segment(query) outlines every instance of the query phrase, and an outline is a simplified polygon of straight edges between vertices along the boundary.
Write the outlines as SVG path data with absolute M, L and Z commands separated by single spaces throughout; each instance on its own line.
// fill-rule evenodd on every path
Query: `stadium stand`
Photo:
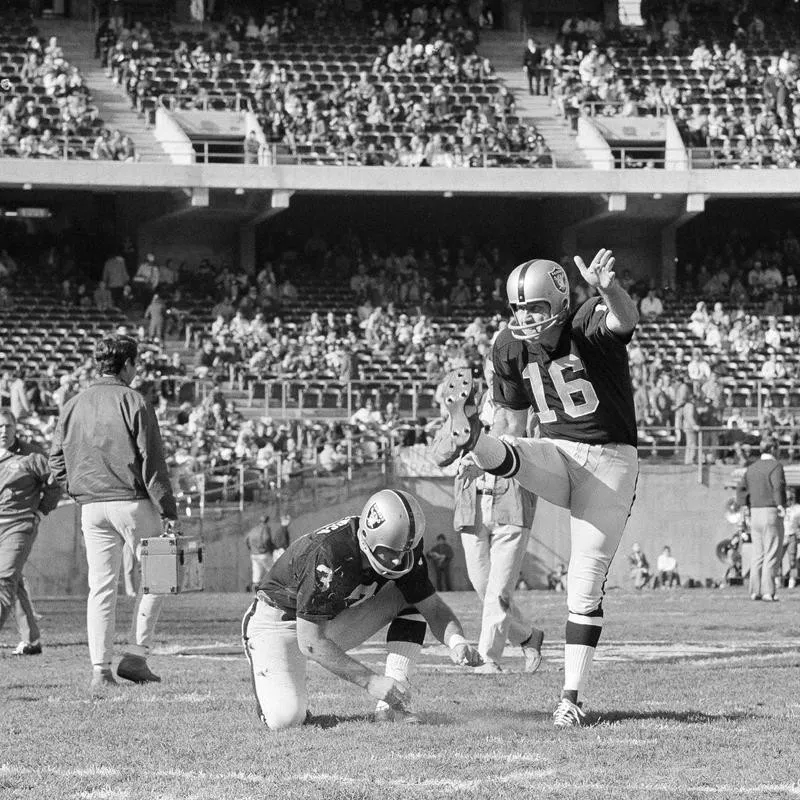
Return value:
M 92 375 L 88 358 L 98 335 L 121 326 L 139 333 L 143 349 L 138 387 L 152 398 L 164 423 L 166 444 L 186 486 L 200 468 L 233 481 L 242 469 L 261 475 L 281 469 L 287 478 L 311 464 L 316 471 L 326 442 L 350 442 L 356 452 L 355 463 L 380 461 L 393 445 L 421 442 L 440 414 L 434 390 L 441 375 L 453 366 L 470 365 L 477 371 L 506 315 L 504 289 L 485 253 L 495 250 L 491 242 L 469 254 L 454 245 L 433 254 L 412 249 L 363 252 L 346 238 L 332 246 L 342 263 L 321 257 L 329 247 L 312 235 L 252 275 L 225 268 L 180 275 L 176 288 L 155 287 L 166 299 L 166 338 L 152 336 L 142 316 L 153 290 L 140 301 L 101 311 L 93 307 L 99 297 L 90 276 L 80 274 L 51 292 L 15 280 L 15 261 L 8 253 L 0 255 L 0 303 L 4 308 L 0 339 L 0 401 L 15 378 L 24 380 L 33 411 L 27 422 L 45 436 L 51 423 L 47 416 Z M 746 457 L 742 446 L 757 444 L 755 417 L 760 417 L 762 431 L 774 429 L 787 453 L 793 456 L 798 446 L 796 415 L 800 411 L 799 300 L 793 266 L 800 250 L 791 231 L 766 241 L 755 231 L 727 243 L 734 274 L 721 264 L 714 241 L 683 259 L 678 290 L 662 298 L 658 314 L 644 316 L 629 355 L 637 391 L 642 456 L 670 458 L 678 454 L 677 417 L 687 391 L 695 395 L 699 422 L 706 427 L 728 428 L 712 440 L 717 450 L 708 457 L 735 461 Z M 648 286 L 622 277 L 633 296 L 641 298 Z M 578 285 L 575 302 L 587 296 Z
M 274 146 L 275 159 L 308 164 L 388 166 L 553 166 L 552 157 L 542 136 L 517 116 L 513 97 L 494 74 L 491 64 L 474 53 L 478 35 L 457 4 L 429 7 L 407 5 L 359 19 L 303 18 L 287 6 L 274 14 L 266 13 L 262 24 L 233 15 L 223 30 L 202 31 L 179 29 L 154 21 L 115 31 L 107 28 L 101 36 L 101 51 L 109 76 L 126 87 L 134 106 L 151 117 L 159 105 L 170 109 L 253 111 L 268 142 Z
M 791 168 L 798 165 L 798 65 L 796 28 L 786 20 L 797 13 L 791 6 L 776 12 L 768 8 L 744 9 L 728 16 L 711 6 L 684 7 L 680 20 L 675 13 L 652 17 L 642 32 L 593 36 L 568 27 L 546 56 L 552 71 L 553 96 L 561 112 L 575 121 L 580 115 L 630 116 L 672 115 L 686 146 L 692 149 L 693 166 L 747 168 Z
M 57 37 L 42 38 L 28 16 L 5 12 L 0 19 L 0 156 L 45 159 L 67 158 L 128 161 L 136 160 L 135 147 L 131 139 L 120 132 L 107 130 L 80 72 L 66 60 Z

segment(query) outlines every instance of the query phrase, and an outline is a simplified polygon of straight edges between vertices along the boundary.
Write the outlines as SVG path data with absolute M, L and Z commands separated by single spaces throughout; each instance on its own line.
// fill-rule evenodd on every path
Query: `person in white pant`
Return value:
M 114 335 L 99 340 L 93 357 L 100 379 L 63 405 L 54 436 L 49 460 L 52 476 L 81 507 L 81 519 L 88 567 L 89 595 L 87 605 L 87 624 L 90 656 L 93 668 L 91 692 L 100 697 L 116 683 L 111 671 L 118 580 L 125 547 L 135 554 L 142 538 L 177 532 L 177 509 L 168 474 L 158 423 L 153 408 L 140 393 L 128 387 L 136 373 L 137 343 L 130 336 Z M 159 595 L 143 594 L 139 591 L 133 619 L 130 641 L 117 667 L 117 676 L 136 683 L 160 682 L 146 662 L 163 599 Z
M 431 585 L 424 551 L 425 517 L 417 500 L 407 492 L 385 489 L 371 496 L 359 516 L 347 516 L 293 541 L 257 588 L 256 597 L 242 620 L 242 641 L 250 666 L 258 716 L 271 731 L 303 725 L 308 719 L 307 660 L 312 659 L 337 676 L 362 688 L 377 701 L 375 720 L 381 722 L 418 723 L 421 719 L 410 708 L 410 677 L 429 625 L 436 638 L 450 648 L 451 659 L 458 665 L 475 666 L 481 663 L 479 652 L 466 641 L 460 622 Z M 346 653 L 388 625 L 385 674 L 379 674 Z
M 513 481 L 485 473 L 477 464 L 470 453 L 460 459 L 454 486 L 454 528 L 460 533 L 469 578 L 482 604 L 482 623 L 478 649 L 485 663 L 474 670 L 482 674 L 495 674 L 503 671 L 500 665 L 506 642 L 521 646 L 525 660 L 524 670 L 532 674 L 541 664 L 541 649 L 544 633 L 524 617 L 514 599 L 514 594 L 529 539 L 535 511 L 535 496 Z M 491 398 L 492 364 L 490 355 L 485 364 L 484 373 L 488 388 L 481 405 L 480 420 L 488 428 L 494 421 L 494 405 Z

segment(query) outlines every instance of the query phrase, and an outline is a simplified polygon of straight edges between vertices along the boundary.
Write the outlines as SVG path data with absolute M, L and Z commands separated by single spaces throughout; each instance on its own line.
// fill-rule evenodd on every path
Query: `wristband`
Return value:
M 461 645 L 468 645 L 468 641 L 463 635 L 459 634 L 454 634 L 449 637 L 447 642 L 447 646 L 451 649 Z

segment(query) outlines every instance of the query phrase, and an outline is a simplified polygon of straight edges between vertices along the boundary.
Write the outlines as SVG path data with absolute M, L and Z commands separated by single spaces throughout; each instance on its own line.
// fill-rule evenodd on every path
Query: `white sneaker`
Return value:
M 525 660 L 524 673 L 533 673 L 537 671 L 541 664 L 542 658 L 541 651 L 544 635 L 543 631 L 538 629 L 534 628 L 530 638 L 527 643 L 521 646 Z
M 559 728 L 576 727 L 582 726 L 586 714 L 582 711 L 581 704 L 576 704 L 566 698 L 562 698 L 553 714 L 554 726 Z
M 497 662 L 489 660 L 487 660 L 481 665 L 471 670 L 476 674 L 481 674 L 485 675 L 492 674 L 498 674 L 503 673 L 503 670 Z
M 13 655 L 22 655 L 26 656 L 33 655 L 38 655 L 42 653 L 42 646 L 38 640 L 34 642 L 21 641 L 12 652 Z

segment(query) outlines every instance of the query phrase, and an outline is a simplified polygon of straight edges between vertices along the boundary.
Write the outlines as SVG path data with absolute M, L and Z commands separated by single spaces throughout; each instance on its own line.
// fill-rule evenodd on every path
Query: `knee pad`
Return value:
M 427 624 L 424 618 L 415 607 L 407 607 L 401 610 L 389 626 L 386 638 L 387 643 L 395 641 L 408 642 L 423 645 L 427 629 Z

